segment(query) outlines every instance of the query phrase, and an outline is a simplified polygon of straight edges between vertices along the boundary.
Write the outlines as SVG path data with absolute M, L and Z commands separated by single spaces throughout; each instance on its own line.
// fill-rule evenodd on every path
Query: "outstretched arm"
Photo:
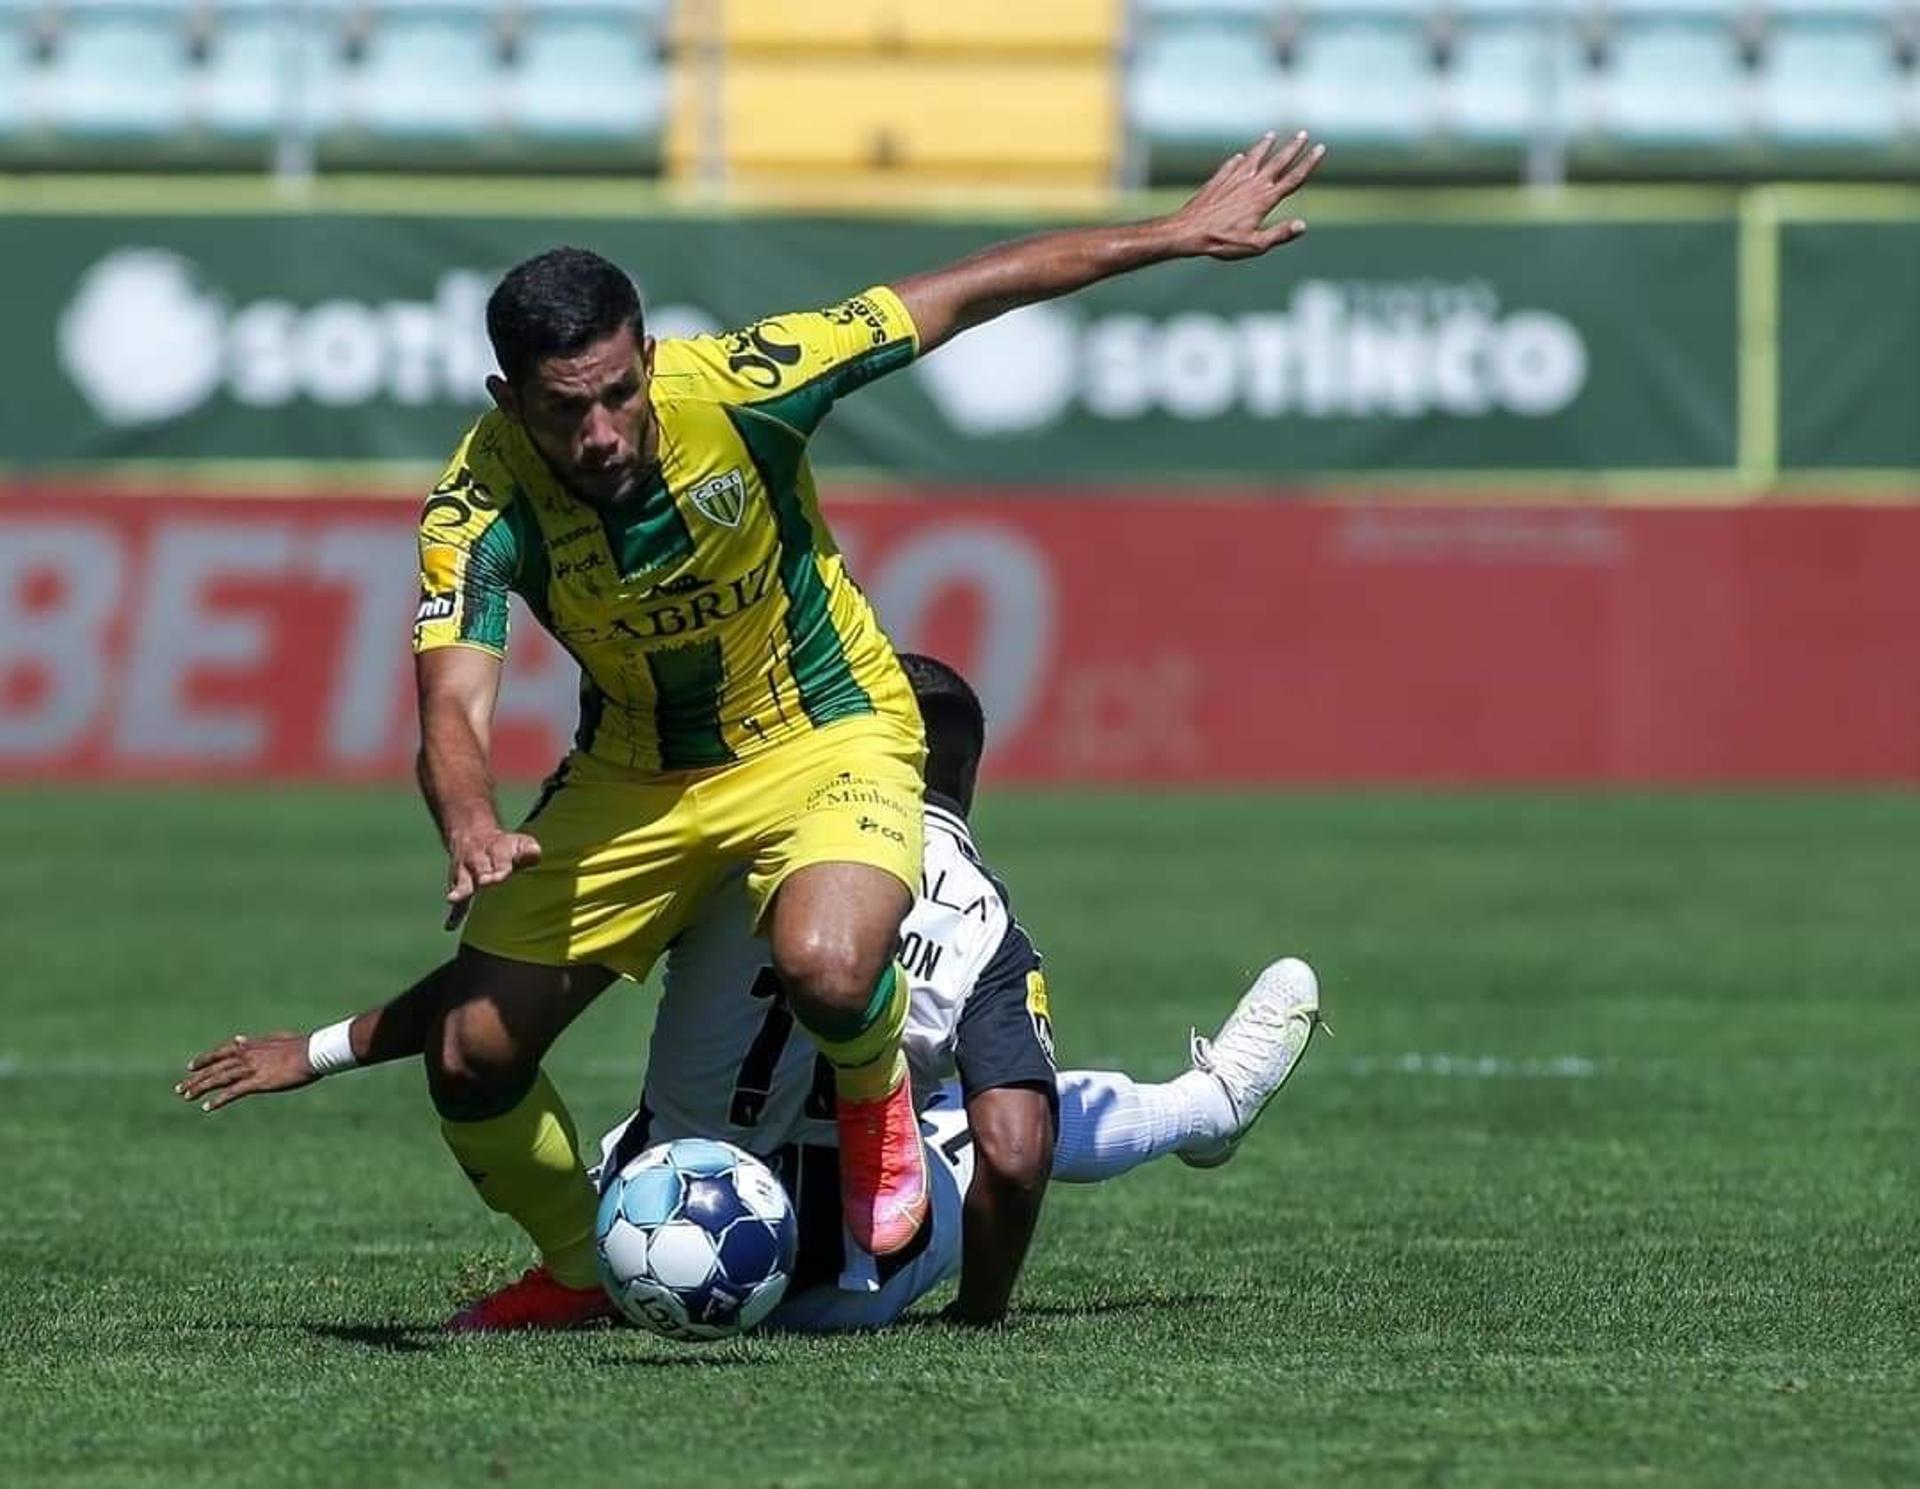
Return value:
M 421 652 L 415 660 L 422 739 L 416 768 L 421 789 L 448 851 L 447 929 L 458 926 L 478 889 L 501 881 L 517 869 L 538 862 L 540 846 L 529 834 L 505 830 L 497 817 L 489 759 L 491 719 L 503 669 L 500 657 L 479 649 L 449 646 Z
M 329 1072 L 316 1069 L 310 1054 L 311 1034 L 276 1033 L 254 1036 L 239 1034 L 189 1060 L 185 1077 L 175 1087 L 176 1094 L 210 1112 L 247 1096 L 299 1089 Z M 440 982 L 452 964 L 446 963 L 382 1006 L 364 1011 L 350 1021 L 347 1032 L 353 1067 L 380 1064 L 421 1053 L 429 1023 L 438 1005 Z
M 941 269 L 903 279 L 892 285 L 915 323 L 922 355 L 959 333 L 1018 307 L 1068 294 L 1110 277 L 1172 259 L 1203 256 L 1226 260 L 1257 257 L 1303 234 L 1306 224 L 1296 217 L 1266 224 L 1276 206 L 1308 181 L 1326 151 L 1303 131 L 1282 142 L 1272 133 L 1227 159 L 1185 205 L 1169 216 L 1137 223 L 1052 232 L 982 250 Z

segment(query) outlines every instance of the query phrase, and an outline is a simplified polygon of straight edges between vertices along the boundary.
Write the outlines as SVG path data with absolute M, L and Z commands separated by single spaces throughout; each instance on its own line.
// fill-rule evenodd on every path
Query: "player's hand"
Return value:
M 1249 147 L 1229 157 L 1191 199 L 1168 220 L 1176 230 L 1182 253 L 1219 259 L 1242 259 L 1258 256 L 1303 234 L 1307 224 L 1299 218 L 1286 218 L 1267 227 L 1266 220 L 1277 205 L 1304 185 L 1325 157 L 1326 146 L 1311 142 L 1305 130 L 1283 141 L 1270 132 Z
M 465 917 L 474 894 L 480 889 L 504 880 L 517 869 L 539 863 L 542 849 L 532 835 L 496 828 L 455 836 L 450 840 L 446 930 L 456 929 Z
M 228 1041 L 189 1059 L 186 1077 L 174 1087 L 176 1094 L 210 1112 L 246 1096 L 291 1090 L 310 1084 L 317 1078 L 307 1057 L 308 1035 L 283 1032 L 256 1036 L 235 1033 Z

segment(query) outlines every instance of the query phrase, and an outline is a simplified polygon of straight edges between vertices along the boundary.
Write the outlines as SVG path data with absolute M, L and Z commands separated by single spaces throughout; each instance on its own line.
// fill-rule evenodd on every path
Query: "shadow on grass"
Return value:
M 735 1353 L 716 1353 L 697 1345 L 689 1345 L 681 1352 L 663 1355 L 638 1355 L 600 1356 L 578 1362 L 582 1367 L 612 1370 L 673 1370 L 694 1369 L 706 1371 L 768 1366 L 771 1362 L 763 1358 Z
M 324 1323 L 310 1323 L 302 1326 L 311 1337 L 355 1345 L 370 1350 L 394 1354 L 435 1353 L 443 1349 L 447 1341 L 442 1329 L 427 1326 L 390 1324 L 376 1325 L 348 1325 Z
M 1230 1301 L 1226 1294 L 1206 1292 L 1175 1294 L 1146 1294 L 1107 1298 L 1071 1303 L 1064 1302 L 1023 1304 L 1016 1302 L 1013 1308 L 1013 1318 L 1070 1319 L 1157 1312 L 1195 1314 L 1203 1310 L 1215 1309 Z
M 1023 1323 L 1054 1320 L 1090 1320 L 1102 1317 L 1145 1313 L 1193 1314 L 1218 1307 L 1229 1300 L 1225 1294 L 1198 1292 L 1182 1294 L 1145 1294 L 1070 1302 L 1014 1303 L 1007 1319 L 1001 1324 L 983 1326 L 963 1324 L 950 1319 L 942 1312 L 911 1314 L 886 1327 L 887 1331 L 906 1329 L 926 1329 L 950 1332 L 956 1335 L 1016 1331 Z
M 1085 1320 L 1130 1314 L 1169 1313 L 1192 1315 L 1217 1308 L 1228 1300 L 1224 1294 L 1195 1292 L 1180 1294 L 1144 1294 L 1071 1303 L 1049 1302 L 1016 1305 L 1007 1323 L 982 1329 L 954 1323 L 938 1312 L 911 1314 L 885 1326 L 826 1334 L 785 1330 L 773 1325 L 761 1331 L 761 1337 L 783 1340 L 819 1339 L 918 1330 L 935 1330 L 960 1335 L 1017 1330 L 1022 1323 L 1049 1320 Z M 416 1325 L 307 1323 L 302 1327 L 310 1336 L 388 1354 L 438 1353 L 450 1342 L 438 1327 Z M 753 1356 L 694 1348 L 676 1354 L 603 1356 L 576 1362 L 588 1368 L 627 1370 L 740 1369 L 768 1363 Z M 645 1331 L 612 1330 L 640 1335 Z

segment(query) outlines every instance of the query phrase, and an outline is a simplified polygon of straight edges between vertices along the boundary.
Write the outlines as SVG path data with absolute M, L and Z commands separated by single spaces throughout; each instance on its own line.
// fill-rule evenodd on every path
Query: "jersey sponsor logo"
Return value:
M 1044 974 L 1039 968 L 1029 969 L 1026 978 L 1026 1007 L 1037 1038 L 1050 1063 L 1055 1063 L 1056 1059 L 1048 993 Z
M 556 557 L 552 560 L 551 571 L 554 579 L 559 580 L 573 576 L 589 574 L 599 569 L 611 567 L 611 559 L 603 549 L 591 548 L 575 557 L 563 559 Z
M 870 834 L 878 834 L 895 843 L 904 846 L 906 842 L 906 835 L 897 828 L 888 825 L 864 813 L 855 821 L 859 831 Z
M 415 618 L 416 627 L 451 618 L 456 613 L 460 551 L 449 544 L 429 544 L 422 547 L 420 564 L 421 595 Z
M 496 504 L 484 488 L 468 483 L 463 479 L 435 489 L 422 511 L 422 525 L 446 528 L 459 528 L 470 520 L 475 511 L 491 511 L 496 509 Z
M 883 789 L 870 779 L 858 777 L 843 771 L 810 792 L 804 809 L 810 811 L 826 807 L 876 807 L 906 818 L 906 808 L 901 799 Z
M 843 326 L 851 325 L 857 322 L 867 327 L 872 345 L 884 345 L 890 338 L 885 318 L 874 304 L 863 296 L 856 296 L 821 312 L 824 318 L 831 324 Z
M 776 567 L 771 557 L 723 586 L 708 582 L 683 602 L 673 601 L 642 610 L 636 616 L 615 618 L 613 629 L 632 640 L 645 641 L 698 634 L 712 625 L 732 619 L 765 598 Z
M 779 386 L 785 376 L 785 369 L 795 366 L 802 360 L 803 352 L 799 345 L 779 340 L 768 333 L 770 329 L 779 325 L 778 321 L 763 321 L 731 334 L 725 341 L 729 370 L 761 388 L 770 390 Z
M 431 544 L 423 546 L 421 558 L 422 589 L 429 594 L 450 594 L 457 589 L 460 553 L 456 547 L 444 544 Z
M 745 484 L 742 472 L 737 467 L 721 475 L 699 483 L 688 492 L 689 499 L 699 512 L 715 523 L 730 528 L 738 527 L 744 513 L 746 500 Z

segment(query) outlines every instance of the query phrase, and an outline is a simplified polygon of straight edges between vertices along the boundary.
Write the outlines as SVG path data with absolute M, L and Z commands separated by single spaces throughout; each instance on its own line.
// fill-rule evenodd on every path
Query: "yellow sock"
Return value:
M 872 997 L 860 1016 L 825 1029 L 807 1026 L 818 1047 L 835 1070 L 837 1092 L 850 1101 L 867 1101 L 888 1095 L 908 1073 L 899 1045 L 908 1010 L 910 991 L 907 976 L 896 964 L 890 964 L 877 982 Z
M 560 1283 L 577 1288 L 594 1285 L 597 1275 L 593 1239 L 596 1200 L 579 1155 L 577 1134 L 571 1115 L 543 1070 L 528 1093 L 506 1113 L 478 1121 L 441 1120 L 444 1140 L 489 1207 L 514 1219 L 540 1248 L 546 1266 Z

